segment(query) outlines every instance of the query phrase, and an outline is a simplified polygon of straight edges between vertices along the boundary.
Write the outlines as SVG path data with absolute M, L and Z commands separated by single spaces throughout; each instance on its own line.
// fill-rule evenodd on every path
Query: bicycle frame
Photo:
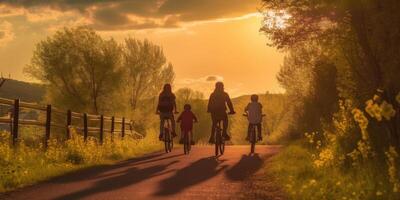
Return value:
M 189 154 L 189 153 L 191 149 L 191 138 L 192 132 L 190 131 L 186 133 L 184 133 L 183 141 L 184 140 L 183 142 L 184 146 L 184 154 Z
M 222 135 L 223 129 L 221 128 L 222 120 L 218 120 L 220 121 L 217 121 L 217 125 L 215 129 L 215 154 L 216 156 L 225 154 L 224 153 L 225 147 L 225 143 L 224 139 Z
M 166 153 L 168 153 L 172 151 L 173 145 L 172 131 L 172 125 L 171 119 L 167 118 L 168 119 L 164 119 L 164 127 L 163 132 L 165 148 Z

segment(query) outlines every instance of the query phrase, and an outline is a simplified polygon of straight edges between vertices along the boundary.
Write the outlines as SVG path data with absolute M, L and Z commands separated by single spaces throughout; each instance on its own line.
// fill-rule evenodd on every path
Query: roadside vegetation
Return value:
M 36 143 L 27 142 L 22 139 L 16 149 L 9 145 L 11 135 L 7 132 L 0 132 L 0 193 L 39 182 L 76 170 L 98 165 L 112 164 L 122 160 L 161 150 L 162 146 L 157 137 L 154 131 L 148 134 L 144 139 L 138 140 L 133 138 L 128 135 L 123 139 L 115 137 L 111 143 L 111 137 L 106 137 L 104 142 L 101 146 L 95 138 L 89 137 L 87 142 L 84 142 L 83 137 L 73 131 L 73 138 L 64 143 L 54 140 L 50 141 L 48 149 L 45 151 L 41 146 Z
M 288 98 L 286 108 L 288 125 L 280 136 L 281 143 L 288 143 L 281 153 L 268 166 L 272 175 L 276 176 L 290 199 L 372 199 L 400 199 L 400 82 L 399 53 L 398 48 L 400 44 L 398 27 L 393 25 L 399 17 L 400 2 L 396 1 L 383 2 L 374 0 L 358 1 L 317 1 L 303 0 L 297 1 L 263 0 L 265 12 L 264 26 L 260 29 L 271 40 L 271 45 L 288 53 L 277 77 Z

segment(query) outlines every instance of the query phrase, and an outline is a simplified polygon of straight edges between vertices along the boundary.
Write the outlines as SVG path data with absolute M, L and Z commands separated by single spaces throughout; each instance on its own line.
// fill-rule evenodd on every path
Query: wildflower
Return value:
M 377 196 L 381 196 L 383 193 L 381 191 L 377 191 L 376 194 Z
M 398 168 L 397 170 L 397 165 L 396 165 L 398 161 L 399 155 L 393 146 L 390 146 L 388 151 L 386 152 L 385 153 L 387 160 L 388 172 L 390 184 L 391 182 L 393 186 L 393 192 L 399 192 L 400 190 L 400 183 L 399 178 L 397 174 Z
M 382 115 L 386 120 L 390 120 L 393 116 L 394 117 L 396 112 L 391 104 L 385 101 L 383 101 L 381 105 L 381 107 L 380 105 L 382 112 L 381 110 Z

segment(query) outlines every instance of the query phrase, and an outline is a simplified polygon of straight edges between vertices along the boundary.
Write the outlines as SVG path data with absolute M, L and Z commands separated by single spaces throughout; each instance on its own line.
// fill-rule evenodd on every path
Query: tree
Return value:
M 36 46 L 31 63 L 26 69 L 27 73 L 46 84 L 48 87 L 48 92 L 47 96 L 53 104 L 81 111 L 85 111 L 97 113 L 106 111 L 106 104 L 117 90 L 121 82 L 121 73 L 120 60 L 121 50 L 119 46 L 113 39 L 107 40 L 103 39 L 91 29 L 86 27 L 78 27 L 76 28 L 65 28 L 57 32 L 52 36 L 41 42 Z
M 129 92 L 129 101 L 132 110 L 136 110 L 139 101 L 143 100 L 145 98 L 151 98 L 157 95 L 165 83 L 171 83 L 174 78 L 174 73 L 172 63 L 167 63 L 166 58 L 161 47 L 154 44 L 147 40 L 142 41 L 131 38 L 125 39 L 125 44 L 123 48 L 123 65 L 126 72 L 126 82 Z

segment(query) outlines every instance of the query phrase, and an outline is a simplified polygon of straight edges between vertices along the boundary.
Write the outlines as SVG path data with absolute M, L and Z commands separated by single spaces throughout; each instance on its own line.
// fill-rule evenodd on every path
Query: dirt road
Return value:
M 249 177 L 259 172 L 265 160 L 278 152 L 279 146 L 257 146 L 257 155 L 248 156 L 249 146 L 230 146 L 226 148 L 225 154 L 217 159 L 212 156 L 214 151 L 212 145 L 204 147 L 194 147 L 190 155 L 184 155 L 181 148 L 177 148 L 170 154 L 156 153 L 118 163 L 114 165 L 97 167 L 73 173 L 33 186 L 22 189 L 6 195 L 5 199 L 23 199 L 36 200 L 52 199 L 61 200 L 84 199 L 181 199 L 193 200 L 200 199 L 237 199 L 242 198 L 248 185 Z

